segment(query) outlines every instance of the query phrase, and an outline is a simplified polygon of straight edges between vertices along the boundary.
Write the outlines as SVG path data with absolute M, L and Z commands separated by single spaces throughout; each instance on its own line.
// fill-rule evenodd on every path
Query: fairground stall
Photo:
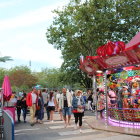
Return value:
M 105 96 L 104 100 L 105 100 L 104 104 L 105 108 L 105 114 L 104 118 L 106 119 L 108 123 L 111 123 L 118 126 L 125 125 L 132 126 L 138 128 L 140 127 L 140 31 L 129 43 L 125 45 L 124 42 L 118 41 L 119 42 L 114 42 L 108 41 L 108 43 L 98 48 L 97 51 L 98 56 L 88 56 L 84 59 L 80 59 L 80 68 L 90 76 L 91 76 L 93 80 L 93 84 L 94 94 L 96 94 L 97 95 L 99 91 L 103 91 Z M 96 108 L 96 113 L 97 111 L 97 106 Z

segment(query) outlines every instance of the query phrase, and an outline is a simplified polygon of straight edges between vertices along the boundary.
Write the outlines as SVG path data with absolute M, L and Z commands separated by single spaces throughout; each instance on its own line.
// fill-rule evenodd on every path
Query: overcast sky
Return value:
M 54 67 L 56 68 L 60 67 L 63 61 L 61 58 L 61 52 L 53 48 L 53 46 L 49 44 L 48 43 L 45 35 L 47 27 L 52 23 L 54 14 L 51 11 L 57 8 L 59 8 L 63 6 L 68 3 L 69 0 L 0 0 L 0 56 L 11 56 L 13 60 L 12 62 L 8 61 L 5 63 L 0 63 L 0 67 L 9 68 L 19 65 L 25 65 L 29 66 L 29 62 L 31 59 L 31 67 L 33 71 L 39 71 L 43 68 L 47 67 L 50 68 Z

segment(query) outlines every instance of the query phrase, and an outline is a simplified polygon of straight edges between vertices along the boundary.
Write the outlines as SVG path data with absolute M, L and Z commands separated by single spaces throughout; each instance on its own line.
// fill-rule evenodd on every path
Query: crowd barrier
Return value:
M 4 110 L 3 113 L 3 140 L 14 140 L 14 122 L 13 118 L 9 115 L 8 110 Z

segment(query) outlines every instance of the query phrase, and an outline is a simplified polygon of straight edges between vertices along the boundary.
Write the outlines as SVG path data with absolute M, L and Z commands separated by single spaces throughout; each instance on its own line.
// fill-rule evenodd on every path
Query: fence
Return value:
M 4 111 L 3 114 L 4 121 L 3 124 L 3 140 L 14 140 L 14 122 L 12 118 L 9 114 L 8 111 Z

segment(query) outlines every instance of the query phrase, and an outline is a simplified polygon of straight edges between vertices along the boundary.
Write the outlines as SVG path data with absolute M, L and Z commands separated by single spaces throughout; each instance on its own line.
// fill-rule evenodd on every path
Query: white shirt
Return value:
M 54 101 L 54 97 L 52 97 L 52 100 L 49 100 L 48 105 L 49 106 L 55 106 Z
M 36 103 L 37 95 L 36 94 L 32 92 L 31 94 L 32 96 L 32 102 L 33 104 Z
M 76 97 L 78 100 L 78 101 L 77 105 L 80 106 L 81 106 L 81 102 L 80 98 L 82 98 L 80 96 L 76 96 Z
M 57 93 L 56 97 L 57 103 L 59 101 L 61 94 L 59 93 Z

